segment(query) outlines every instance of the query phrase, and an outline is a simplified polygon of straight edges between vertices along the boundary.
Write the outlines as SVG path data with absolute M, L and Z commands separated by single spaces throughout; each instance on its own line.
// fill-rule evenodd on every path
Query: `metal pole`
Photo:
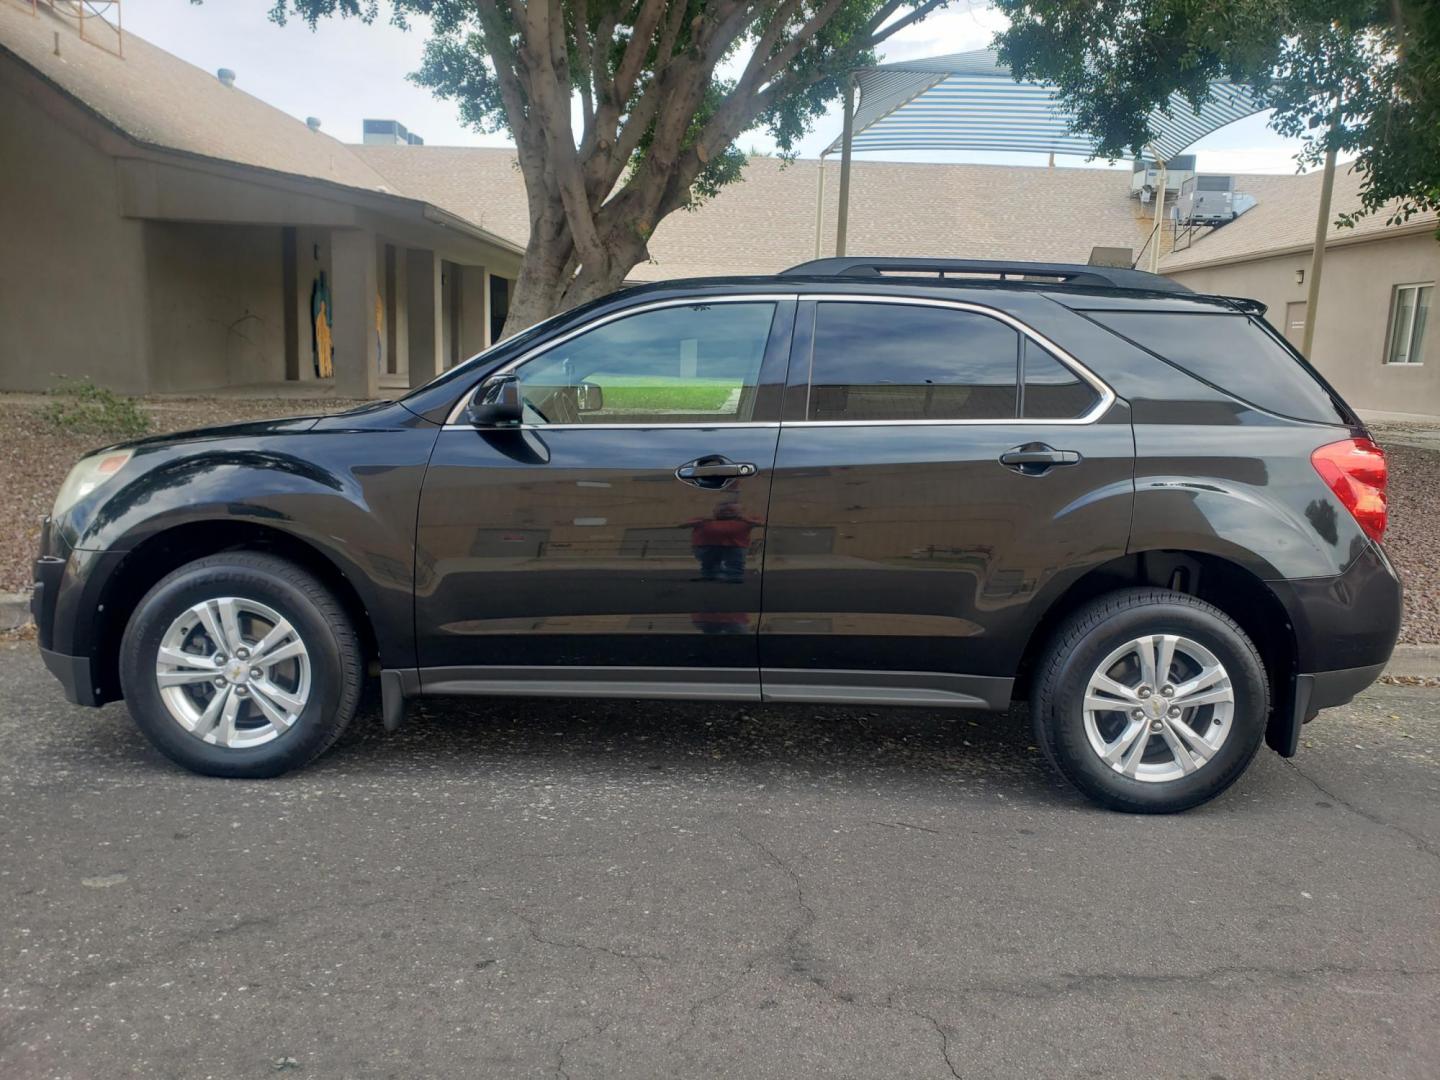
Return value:
M 818 165 L 817 197 L 815 231 L 815 257 L 820 258 L 822 254 L 822 242 L 825 184 L 825 156 L 822 152 L 819 158 Z
M 1166 195 L 1167 175 L 1166 163 L 1163 159 L 1159 161 L 1159 181 L 1157 194 L 1155 218 L 1155 225 L 1151 241 L 1150 262 L 1150 273 L 1158 273 L 1160 256 L 1160 249 L 1163 237 L 1163 230 Z
M 1336 150 L 1333 144 L 1326 151 L 1319 207 L 1308 284 L 1306 314 L 1301 351 L 1309 359 L 1314 339 L 1314 330 L 1318 315 L 1319 293 L 1321 281 L 1336 167 Z M 1332 134 L 1340 119 L 1340 110 L 1337 104 L 1332 125 Z
M 853 134 L 855 86 L 854 74 L 847 76 L 842 139 L 842 153 L 836 239 L 836 256 L 843 256 L 846 252 L 849 195 Z

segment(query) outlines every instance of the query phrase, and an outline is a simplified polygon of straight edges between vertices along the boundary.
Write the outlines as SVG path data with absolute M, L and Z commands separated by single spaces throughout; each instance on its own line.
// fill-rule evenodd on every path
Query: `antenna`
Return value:
M 124 58 L 121 0 L 27 0 L 32 15 L 37 15 L 42 4 L 58 17 L 74 21 L 80 39 L 104 51 Z

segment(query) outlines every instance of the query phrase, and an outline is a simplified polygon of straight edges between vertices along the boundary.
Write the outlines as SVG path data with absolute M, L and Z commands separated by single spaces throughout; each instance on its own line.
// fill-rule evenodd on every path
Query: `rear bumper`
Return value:
M 1369 544 L 1342 574 L 1331 577 L 1273 581 L 1268 583 L 1284 605 L 1292 621 L 1296 651 L 1296 670 L 1302 673 L 1333 673 L 1387 664 L 1399 633 L 1403 593 L 1402 584 L 1380 545 Z
M 1304 719 L 1308 719 L 1318 710 L 1347 704 L 1358 694 L 1377 680 L 1384 672 L 1386 663 L 1301 675 L 1300 679 L 1308 681 L 1308 712 Z
M 1275 687 L 1275 709 L 1266 733 L 1267 744 L 1283 756 L 1294 756 L 1298 747 L 1300 730 L 1319 710 L 1346 704 L 1383 674 L 1399 632 L 1403 593 L 1402 584 L 1380 545 L 1370 544 L 1344 573 L 1333 578 L 1270 582 L 1289 614 L 1294 631 L 1297 672 L 1290 687 Z

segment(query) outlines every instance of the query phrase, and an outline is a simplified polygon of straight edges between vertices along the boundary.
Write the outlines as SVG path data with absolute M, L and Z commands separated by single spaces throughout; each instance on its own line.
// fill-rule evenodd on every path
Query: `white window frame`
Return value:
M 1424 361 L 1417 344 L 1423 348 L 1423 338 L 1418 344 L 1413 339 L 1415 323 L 1420 308 L 1419 299 L 1422 290 L 1430 289 L 1432 306 L 1434 281 L 1396 284 L 1393 288 L 1387 331 L 1385 341 L 1384 362 L 1387 366 L 1404 367 L 1422 366 Z M 1408 319 L 1403 327 L 1399 324 L 1400 300 L 1404 292 L 1414 292 L 1414 298 Z M 1396 338 L 1403 328 L 1405 345 L 1403 359 L 1394 359 Z

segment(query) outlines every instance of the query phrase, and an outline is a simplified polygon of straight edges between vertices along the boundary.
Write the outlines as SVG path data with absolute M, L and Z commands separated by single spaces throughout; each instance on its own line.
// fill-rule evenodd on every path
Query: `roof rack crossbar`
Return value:
M 1192 291 L 1169 278 L 1134 269 L 1077 264 L 1017 261 L 890 257 L 832 257 L 808 261 L 782 271 L 780 276 L 825 276 L 868 277 L 886 274 L 937 274 L 943 279 L 949 274 L 994 276 L 1002 279 L 1017 278 L 1053 278 L 1062 283 L 1159 292 L 1186 293 Z

